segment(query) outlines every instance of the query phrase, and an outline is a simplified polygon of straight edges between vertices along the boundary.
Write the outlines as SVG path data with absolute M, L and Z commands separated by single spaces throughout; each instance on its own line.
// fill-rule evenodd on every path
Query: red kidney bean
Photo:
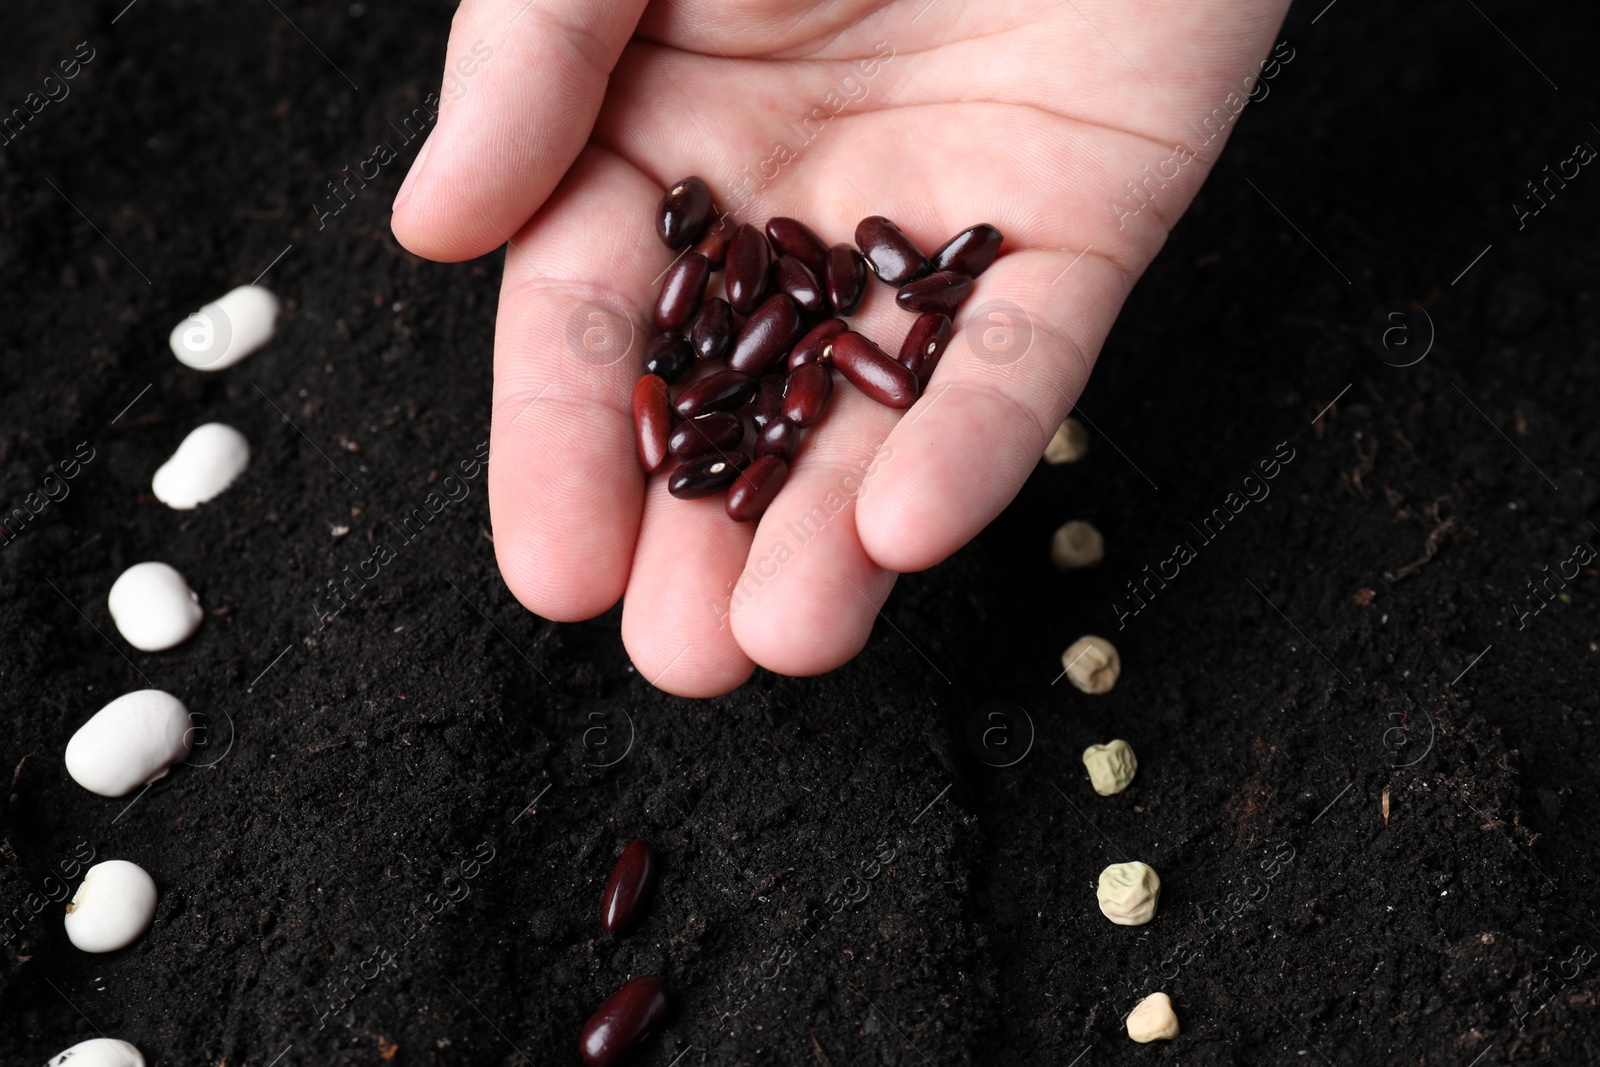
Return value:
M 804 315 L 815 316 L 823 312 L 826 306 L 823 290 L 811 272 L 801 260 L 791 255 L 783 255 L 773 265 L 773 288 L 789 296 Z
M 748 224 L 742 224 L 736 230 L 730 242 L 727 252 L 725 286 L 727 298 L 734 310 L 743 315 L 749 315 L 766 296 L 771 256 L 769 243 L 761 231 Z
M 580 1054 L 587 1067 L 612 1067 L 652 1034 L 664 1022 L 667 1011 L 667 997 L 664 983 L 657 976 L 641 976 L 625 984 L 603 1003 L 585 1024 L 580 1037 Z
M 654 310 L 654 322 L 657 328 L 664 331 L 679 331 L 695 316 L 700 307 L 710 275 L 709 263 L 703 256 L 690 252 L 679 257 L 666 271 Z
M 715 454 L 699 457 L 681 464 L 675 469 L 669 479 L 668 488 L 671 495 L 683 499 L 693 499 L 712 495 L 728 487 L 749 463 L 749 457 L 740 452 L 730 452 L 725 454 Z
M 833 363 L 849 381 L 873 400 L 892 408 L 907 408 L 916 401 L 919 391 L 916 376 L 910 369 L 891 359 L 873 341 L 858 333 L 847 331 L 837 336 L 833 343 Z
M 990 266 L 998 256 L 1003 237 L 1000 231 L 989 223 L 975 225 L 954 236 L 933 255 L 932 262 L 935 270 L 959 272 L 975 278 Z
M 728 360 L 730 369 L 751 374 L 761 374 L 793 343 L 795 331 L 801 326 L 796 304 L 784 293 L 775 293 L 764 301 L 740 327 L 735 336 Z
M 744 434 L 743 418 L 733 412 L 724 411 L 711 413 L 681 422 L 672 431 L 667 441 L 667 451 L 670 456 L 680 460 L 731 450 L 739 444 Z
M 786 380 L 782 374 L 767 374 L 759 380 L 751 406 L 752 418 L 758 430 L 781 415 L 783 394 Z
M 770 420 L 758 433 L 754 448 L 755 457 L 776 456 L 787 461 L 794 453 L 800 436 L 799 429 L 792 421 L 785 417 L 779 416 Z
M 705 233 L 693 247 L 693 251 L 706 257 L 713 272 L 722 270 L 725 264 L 728 246 L 737 225 L 730 215 L 724 214 L 713 221 Z
M 747 401 L 755 390 L 757 380 L 754 376 L 733 370 L 715 372 L 687 386 L 674 403 L 674 409 L 679 416 L 686 419 L 716 411 L 734 410 Z
M 733 322 L 731 308 L 727 301 L 719 297 L 712 297 L 704 301 L 692 324 L 690 331 L 690 342 L 698 359 L 718 359 L 725 355 L 731 343 L 733 335 Z
M 734 481 L 728 491 L 725 507 L 729 517 L 739 522 L 748 522 L 759 518 L 779 492 L 788 475 L 788 466 L 785 460 L 775 455 L 767 455 L 755 460 Z
M 691 176 L 680 181 L 668 190 L 659 203 L 657 215 L 657 234 L 670 249 L 679 250 L 695 242 L 705 228 L 712 206 L 711 193 L 706 181 L 696 176 Z
M 831 359 L 831 343 L 834 338 L 848 328 L 843 319 L 834 318 L 825 320 L 812 328 L 796 343 L 788 358 L 788 369 L 792 371 L 800 366 L 813 363 L 827 364 Z
M 666 333 L 657 336 L 650 344 L 646 351 L 644 369 L 646 373 L 658 375 L 669 383 L 674 382 L 691 366 L 694 360 L 693 351 L 688 342 L 680 334 Z
M 897 361 L 911 370 L 916 376 L 920 387 L 925 387 L 951 337 L 952 323 L 950 316 L 937 312 L 929 312 L 921 315 L 914 321 L 898 353 Z
M 974 285 L 973 279 L 967 275 L 954 272 L 937 272 L 911 282 L 900 289 L 896 297 L 896 304 L 906 310 L 917 312 L 933 312 L 952 313 L 970 293 Z
M 637 382 L 632 395 L 632 413 L 636 434 L 636 444 L 641 464 L 646 472 L 653 472 L 660 468 L 667 457 L 672 418 L 666 381 L 658 375 L 647 374 Z
M 625 848 L 609 876 L 602 901 L 602 925 L 608 933 L 616 934 L 625 933 L 636 924 L 644 902 L 653 887 L 656 871 L 656 852 L 645 839 L 634 839 Z
M 816 233 L 807 226 L 795 219 L 784 217 L 775 217 L 768 220 L 764 231 L 770 242 L 780 253 L 793 256 L 802 262 L 816 278 L 821 279 L 825 272 L 828 247 Z
M 826 263 L 825 280 L 829 301 L 840 315 L 852 315 L 859 305 L 866 291 L 867 261 L 858 250 L 846 244 L 838 244 L 829 249 Z
M 871 267 L 880 279 L 897 288 L 931 271 L 933 266 L 894 222 L 881 216 L 871 216 L 860 221 L 855 232 L 856 243 Z
M 789 374 L 783 394 L 782 415 L 803 429 L 810 426 L 825 412 L 832 388 L 832 376 L 828 368 L 818 364 L 813 363 L 800 366 Z

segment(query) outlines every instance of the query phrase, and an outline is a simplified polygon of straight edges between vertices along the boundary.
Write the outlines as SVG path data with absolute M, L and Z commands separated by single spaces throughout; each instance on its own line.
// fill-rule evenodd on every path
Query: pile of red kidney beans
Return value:
M 631 402 L 638 450 L 645 472 L 656 472 L 671 458 L 679 462 L 669 477 L 669 493 L 687 500 L 726 491 L 726 511 L 736 521 L 756 520 L 782 487 L 802 431 L 817 422 L 825 412 L 834 385 L 830 366 L 867 396 L 889 407 L 906 408 L 915 403 L 951 338 L 953 314 L 1000 252 L 1002 233 L 984 223 L 960 232 L 929 258 L 888 218 L 869 216 L 857 225 L 854 244 L 827 246 L 811 228 L 793 218 L 773 217 L 763 230 L 714 214 L 710 188 L 702 178 L 689 176 L 671 187 L 658 205 L 657 232 L 667 247 L 682 253 L 666 271 L 652 317 L 659 334 L 650 342 Z M 844 318 L 853 314 L 866 294 L 868 270 L 896 289 L 898 306 L 916 315 L 895 357 L 848 325 Z M 697 378 L 672 397 L 668 388 L 701 362 L 714 366 L 725 359 L 726 367 Z M 707 294 L 713 274 L 721 271 L 724 295 Z M 745 453 L 746 411 L 755 431 L 753 449 Z

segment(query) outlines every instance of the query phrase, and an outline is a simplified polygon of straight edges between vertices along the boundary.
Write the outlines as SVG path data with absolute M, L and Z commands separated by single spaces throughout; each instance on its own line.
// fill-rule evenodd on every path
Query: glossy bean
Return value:
M 833 363 L 849 381 L 873 400 L 892 408 L 907 408 L 916 401 L 919 391 L 916 376 L 910 369 L 888 357 L 874 342 L 860 334 L 846 330 L 833 341 Z
M 587 1067 L 612 1067 L 651 1035 L 664 1021 L 667 1011 L 667 997 L 664 983 L 657 976 L 641 976 L 625 984 L 599 1007 L 584 1026 L 580 1038 L 580 1054 Z
M 786 417 L 779 416 L 769 421 L 759 432 L 754 447 L 754 457 L 776 456 L 787 461 L 793 454 L 797 446 L 800 434 L 799 428 Z
M 853 314 L 864 296 L 866 289 L 867 261 L 857 249 L 846 244 L 838 244 L 829 249 L 826 263 L 825 280 L 829 300 L 838 314 L 847 316 Z
M 705 300 L 690 327 L 690 342 L 698 359 L 717 359 L 725 356 L 733 338 L 733 321 L 731 307 L 723 298 L 713 297 Z
M 825 365 L 832 359 L 831 341 L 849 327 L 842 319 L 833 318 L 825 320 L 812 328 L 796 343 L 788 358 L 788 369 L 792 371 L 800 366 L 813 363 L 821 363 Z
M 823 312 L 827 306 L 822 288 L 806 265 L 796 257 L 787 254 L 778 258 L 773 267 L 773 289 L 787 295 L 805 316 L 815 316 Z
M 728 246 L 737 226 L 731 215 L 724 214 L 713 221 L 704 234 L 695 244 L 692 250 L 706 258 L 713 272 L 722 270 L 726 261 Z
M 758 430 L 782 414 L 782 404 L 784 388 L 786 381 L 784 375 L 775 373 L 763 376 L 759 381 L 751 405 L 752 419 Z
M 782 405 L 782 415 L 803 429 L 810 426 L 825 412 L 832 388 L 832 375 L 828 368 L 819 364 L 812 363 L 800 366 L 790 373 L 785 384 Z
M 677 331 L 683 329 L 697 313 L 703 300 L 710 274 L 709 262 L 703 256 L 690 252 L 682 255 L 669 267 L 663 279 L 654 311 L 654 322 L 657 328 L 664 331 Z
M 659 469 L 667 458 L 672 419 L 666 380 L 658 375 L 647 374 L 637 382 L 632 395 L 632 413 L 636 434 L 636 444 L 641 464 L 646 472 L 653 472 Z
M 669 478 L 668 488 L 671 495 L 683 499 L 693 499 L 712 495 L 728 487 L 749 463 L 749 457 L 739 451 L 699 457 L 679 465 Z
M 932 262 L 935 270 L 959 272 L 975 278 L 990 266 L 998 256 L 1003 237 L 1000 231 L 990 224 L 984 223 L 972 227 L 954 236 L 933 255 Z
M 974 285 L 973 279 L 967 275 L 955 272 L 937 272 L 911 282 L 900 289 L 896 297 L 896 304 L 903 309 L 920 313 L 935 312 L 951 314 L 971 292 Z
M 793 343 L 795 331 L 800 327 L 800 319 L 795 303 L 784 293 L 775 293 L 764 301 L 740 327 L 735 336 L 727 362 L 731 369 L 751 374 L 761 374 Z
M 788 466 L 785 460 L 775 455 L 767 455 L 753 461 L 734 481 L 728 491 L 725 507 L 729 517 L 739 522 L 748 522 L 759 518 L 779 492 L 788 475 Z
M 743 315 L 749 315 L 766 296 L 771 258 L 769 243 L 763 233 L 750 224 L 742 224 L 736 230 L 727 249 L 725 284 L 727 298 L 734 310 Z
M 897 361 L 909 368 L 916 376 L 920 387 L 925 387 L 951 338 L 952 322 L 950 316 L 937 312 L 929 312 L 921 315 L 914 321 L 898 353 Z
M 807 226 L 795 219 L 784 217 L 775 217 L 768 220 L 765 231 L 770 243 L 779 253 L 793 256 L 799 260 L 820 280 L 825 272 L 828 247 L 816 233 Z
M 659 202 L 657 216 L 657 233 L 666 245 L 675 251 L 687 247 L 701 235 L 711 214 L 712 202 L 710 188 L 704 180 L 695 175 L 680 181 L 670 188 Z
M 715 372 L 687 386 L 674 403 L 674 409 L 680 417 L 687 419 L 716 411 L 735 410 L 750 398 L 756 386 L 756 377 L 733 370 Z
M 653 887 L 656 871 L 656 854 L 654 849 L 645 839 L 634 839 L 625 848 L 615 865 L 608 879 L 602 901 L 602 926 L 608 933 L 617 934 L 628 932 L 636 924 L 646 899 Z
M 687 340 L 677 333 L 665 333 L 657 336 L 646 350 L 644 368 L 645 374 L 658 375 L 668 383 L 676 382 L 693 363 L 694 353 Z
M 860 221 L 855 232 L 856 244 L 877 276 L 885 282 L 897 288 L 932 271 L 932 266 L 924 255 L 893 221 L 880 216 L 871 216 Z
M 679 423 L 672 431 L 667 441 L 667 452 L 671 457 L 682 460 L 732 449 L 740 443 L 744 434 L 744 423 L 741 417 L 733 412 L 724 411 L 711 413 Z

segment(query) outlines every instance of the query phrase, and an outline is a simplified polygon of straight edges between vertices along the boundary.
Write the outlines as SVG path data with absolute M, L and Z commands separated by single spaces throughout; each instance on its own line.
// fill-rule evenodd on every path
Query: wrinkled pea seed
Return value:
M 1094 789 L 1101 796 L 1115 795 L 1125 790 L 1134 778 L 1138 764 L 1134 751 L 1126 740 L 1116 739 L 1108 743 L 1092 745 L 1083 752 L 1082 760 L 1088 772 Z
M 1114 646 L 1102 637 L 1087 635 L 1075 641 L 1062 655 L 1063 666 L 1072 684 L 1081 691 L 1096 695 L 1106 693 L 1114 687 L 1120 674 L 1120 658 Z
M 1043 457 L 1048 464 L 1055 465 L 1074 462 L 1081 460 L 1088 450 L 1090 441 L 1089 432 L 1081 422 L 1069 417 L 1062 422 L 1046 447 Z
M 1054 532 L 1051 547 L 1051 560 L 1056 568 L 1064 572 L 1093 566 L 1101 562 L 1104 556 L 1104 544 L 1102 535 L 1092 524 L 1081 520 L 1074 520 L 1066 523 Z
M 1127 1017 L 1126 1026 L 1128 1035 L 1134 1042 L 1149 1043 L 1158 1040 L 1171 1040 L 1179 1034 L 1179 1023 L 1169 997 L 1165 992 L 1157 992 L 1146 997 L 1137 1004 Z
M 1110 921 L 1118 925 L 1129 926 L 1143 925 L 1153 919 L 1158 906 L 1161 887 L 1160 878 L 1152 868 L 1140 860 L 1110 865 L 1103 870 L 1099 878 L 1097 897 L 1101 911 Z

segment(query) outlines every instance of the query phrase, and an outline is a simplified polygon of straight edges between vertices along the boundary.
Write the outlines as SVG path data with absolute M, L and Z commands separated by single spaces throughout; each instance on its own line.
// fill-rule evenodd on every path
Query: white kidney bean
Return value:
M 178 324 L 170 334 L 169 343 L 174 355 L 187 366 L 204 371 L 216 371 L 235 364 L 258 349 L 272 337 L 280 303 L 271 291 L 261 286 L 247 285 L 235 288 L 217 300 L 207 304 Z
M 172 766 L 186 757 L 192 748 L 191 721 L 185 705 L 170 694 L 154 689 L 131 692 L 108 703 L 73 734 L 66 747 L 65 762 L 69 775 L 83 787 L 102 796 L 119 797 L 166 775 Z
M 65 924 L 66 932 L 73 945 L 83 951 L 98 953 L 115 951 L 125 947 L 143 935 L 153 921 L 157 902 L 157 888 L 151 876 L 136 864 L 125 860 L 110 860 L 90 867 L 67 909 Z
M 143 562 L 129 568 L 113 583 L 108 596 L 109 611 L 118 630 L 127 641 L 142 651 L 153 652 L 171 648 L 183 642 L 196 631 L 204 615 L 196 596 L 180 572 L 167 564 L 159 562 Z
M 248 466 L 250 455 L 249 441 L 238 431 L 222 423 L 210 423 L 198 427 L 185 438 L 176 451 L 155 473 L 152 479 L 152 489 L 156 497 L 169 507 L 179 510 L 189 510 L 216 497 L 237 479 Z

